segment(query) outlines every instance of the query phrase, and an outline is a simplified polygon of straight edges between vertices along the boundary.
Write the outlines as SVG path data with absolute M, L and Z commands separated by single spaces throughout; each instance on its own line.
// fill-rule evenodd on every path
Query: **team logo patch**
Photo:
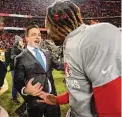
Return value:
M 65 74 L 66 78 L 70 76 L 71 76 L 72 72 L 69 65 L 67 64 L 69 63 L 64 63 Z

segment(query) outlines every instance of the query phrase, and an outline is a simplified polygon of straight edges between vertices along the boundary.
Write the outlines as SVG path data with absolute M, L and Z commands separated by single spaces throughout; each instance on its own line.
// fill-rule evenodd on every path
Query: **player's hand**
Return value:
M 36 96 L 40 95 L 43 88 L 43 85 L 42 87 L 40 83 L 35 83 L 37 84 L 32 85 L 32 81 L 35 79 L 33 78 L 34 79 L 30 79 L 26 85 L 25 90 L 24 88 L 24 93 L 29 95 Z
M 57 105 L 57 99 L 55 95 L 51 94 L 41 91 L 41 93 L 39 97 L 43 99 L 44 100 L 37 100 L 37 102 L 43 102 L 50 105 Z

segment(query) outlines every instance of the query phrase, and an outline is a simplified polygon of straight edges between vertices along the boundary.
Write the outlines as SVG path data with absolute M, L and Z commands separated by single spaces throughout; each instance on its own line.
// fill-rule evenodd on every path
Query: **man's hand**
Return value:
M 33 78 L 34 79 L 30 79 L 26 86 L 24 90 L 24 93 L 27 94 L 34 96 L 36 96 L 40 95 L 43 88 L 43 85 L 42 87 L 40 83 L 36 83 L 35 85 L 32 85 L 32 81 L 35 79 Z
M 38 96 L 44 100 L 37 100 L 37 102 L 43 102 L 50 105 L 57 105 L 57 99 L 55 95 L 51 94 L 41 91 L 41 94 Z

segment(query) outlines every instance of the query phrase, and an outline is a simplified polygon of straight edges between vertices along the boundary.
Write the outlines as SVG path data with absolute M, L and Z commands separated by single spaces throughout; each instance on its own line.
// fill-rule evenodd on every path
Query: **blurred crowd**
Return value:
M 13 34 L 11 33 L 6 33 L 2 35 L 0 35 L 0 49 L 4 49 L 8 48 L 8 47 L 13 45 L 15 39 L 14 38 Z
M 4 50 L 10 47 L 12 47 L 16 40 L 15 37 L 16 33 L 8 32 L 6 32 L 1 35 L 0 36 L 0 49 Z M 23 37 L 23 35 L 21 33 L 19 36 Z
M 19 0 L 15 1 L 17 0 L 12 0 L 12 3 L 11 0 L 1 0 L 0 7 L 0 12 L 4 13 L 13 14 L 31 15 L 34 16 L 45 16 L 47 7 L 54 1 L 52 0 L 34 0 L 36 1 L 28 0 Z M 81 8 L 82 8 L 81 13 L 82 14 L 84 18 L 91 17 L 98 17 L 115 16 L 120 16 L 121 14 L 121 0 L 117 1 L 112 1 L 114 0 L 109 1 L 97 0 L 87 0 L 87 2 L 83 3 L 81 3 L 77 0 L 76 4 Z
M 82 3 L 79 1 L 73 0 L 82 10 L 81 9 L 81 13 L 84 19 L 85 18 L 93 18 L 104 17 L 111 17 L 113 18 L 105 19 L 100 19 L 102 21 L 107 21 L 119 27 L 121 24 L 119 20 L 122 18 L 118 18 L 121 16 L 121 0 L 116 1 L 110 0 L 112 1 L 96 0 L 87 0 L 87 2 L 83 3 Z M 27 1 L 21 0 L 13 0 L 12 2 L 9 0 L 1 0 L 0 7 L 0 12 L 4 13 L 13 14 L 30 15 L 39 17 L 43 17 L 42 18 L 34 19 L 38 23 L 40 27 L 44 27 L 44 17 L 46 13 L 46 10 L 48 6 L 49 5 L 54 1 L 52 0 L 44 0 L 46 1 L 40 0 L 33 1 L 31 0 L 25 0 Z M 28 22 L 33 19 L 19 18 L 7 18 L 5 25 L 5 26 L 16 27 L 25 27 Z M 115 16 L 118 16 L 116 19 Z
M 31 0 L 12 0 L 12 3 L 11 0 L 1 0 L 0 9 L 0 11 L 4 13 L 13 14 L 13 13 L 16 14 L 30 15 L 37 16 L 45 16 L 46 11 L 45 11 L 48 5 L 49 5 L 55 0 L 33 0 L 35 1 Z
M 91 1 L 84 4 L 78 3 L 77 4 L 82 10 L 81 9 L 81 13 L 83 17 L 84 18 L 89 19 L 87 18 L 91 19 L 89 18 L 95 18 L 99 20 L 101 22 L 109 22 L 117 26 L 118 27 L 122 26 L 121 25 L 121 1 L 103 1 L 95 0 L 91 0 Z
M 83 4 L 79 3 L 76 4 L 82 9 L 81 12 L 81 13 L 84 18 L 93 17 L 102 17 L 117 16 L 121 16 L 121 1 L 102 1 L 100 2 L 99 0 L 95 1 L 91 0 L 90 2 L 87 2 Z
M 36 1 L 30 0 L 12 0 L 12 3 L 11 0 L 1 0 L 0 3 L 0 12 L 3 13 L 15 14 L 28 15 L 37 16 L 38 18 L 22 18 L 9 17 L 5 17 L 5 27 L 20 27 L 22 28 L 27 27 L 28 23 L 33 21 L 41 27 L 44 27 L 44 18 L 46 13 L 46 9 L 48 5 L 49 5 L 54 1 L 52 0 L 34 0 Z M 76 0 L 71 0 L 73 1 L 82 9 L 81 12 L 82 15 L 85 23 L 90 24 L 91 24 L 91 20 L 90 19 L 96 18 L 97 22 L 109 22 L 117 26 L 117 27 L 121 27 L 121 1 L 119 0 L 86 0 L 88 1 L 83 3 L 83 2 Z M 8 46 L 13 45 L 15 38 L 14 40 L 15 33 L 6 33 L 2 35 L 0 35 L 0 49 L 6 49 Z M 38 17 L 42 17 L 43 18 L 40 18 Z
M 30 21 L 33 22 L 33 21 L 37 23 L 35 24 L 38 24 L 39 27 L 44 27 L 44 19 L 36 18 L 31 19 L 29 18 L 16 18 L 8 17 L 7 19 L 6 17 L 5 26 L 6 27 L 19 27 L 23 28 L 27 27 L 27 26 Z

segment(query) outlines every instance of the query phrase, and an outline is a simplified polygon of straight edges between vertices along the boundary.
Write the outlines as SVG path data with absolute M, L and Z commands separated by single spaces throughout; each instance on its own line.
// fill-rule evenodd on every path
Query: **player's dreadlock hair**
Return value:
M 67 35 L 82 24 L 82 20 L 80 12 L 80 8 L 72 2 L 67 0 L 68 1 L 58 1 L 56 2 L 52 5 L 48 7 L 46 18 L 46 24 L 47 30 L 48 28 L 51 32 L 52 33 L 57 36 L 57 37 L 60 37 L 62 40 L 63 41 Z M 58 38 L 56 39 L 55 37 L 54 41 L 59 41 L 59 39 Z

